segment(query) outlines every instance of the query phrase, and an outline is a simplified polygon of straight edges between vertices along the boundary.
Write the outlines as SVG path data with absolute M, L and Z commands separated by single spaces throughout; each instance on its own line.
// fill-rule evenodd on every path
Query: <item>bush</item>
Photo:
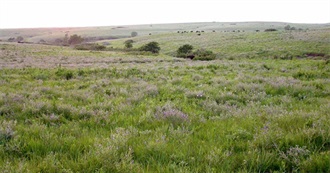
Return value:
M 140 51 L 145 51 L 155 53 L 153 54 L 159 53 L 159 52 L 161 48 L 159 47 L 159 43 L 157 42 L 151 42 L 147 44 L 146 44 L 139 48 Z
M 188 44 L 186 44 L 178 48 L 177 53 L 177 57 L 179 57 L 188 58 L 186 57 L 192 54 L 193 46 Z
M 192 54 L 196 57 L 193 58 L 193 60 L 201 60 L 205 61 L 214 60 L 216 57 L 216 53 L 215 55 L 212 51 L 203 49 L 199 49 L 197 50 Z
M 291 26 L 289 25 L 287 25 L 283 28 L 286 30 L 290 30 L 291 28 Z
M 21 36 L 19 36 L 16 38 L 17 42 L 21 42 L 25 39 Z
M 133 32 L 131 32 L 131 37 L 135 37 L 139 34 L 135 31 Z
M 133 42 L 135 41 L 131 40 L 127 40 L 123 43 L 125 44 L 125 48 L 130 49 L 133 47 Z
M 75 34 L 71 36 L 70 37 L 68 40 L 68 44 L 70 45 L 74 45 L 82 43 L 84 40 L 81 36 L 79 36 L 76 34 Z
M 15 40 L 15 38 L 12 37 L 7 40 L 10 42 L 16 41 Z

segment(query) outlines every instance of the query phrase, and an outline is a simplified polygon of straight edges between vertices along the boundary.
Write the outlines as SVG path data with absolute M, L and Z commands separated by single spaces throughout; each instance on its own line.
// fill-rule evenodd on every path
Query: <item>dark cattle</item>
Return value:
M 200 32 L 199 34 L 196 35 L 201 36 Z

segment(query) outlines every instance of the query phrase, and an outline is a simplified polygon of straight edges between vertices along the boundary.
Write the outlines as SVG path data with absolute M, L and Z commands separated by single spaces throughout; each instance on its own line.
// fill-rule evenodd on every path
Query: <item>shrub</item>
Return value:
M 131 32 L 131 37 L 135 37 L 139 34 L 135 31 Z
M 216 56 L 212 51 L 203 49 L 199 49 L 197 50 L 193 53 L 195 57 L 194 56 L 193 60 L 204 60 L 206 61 L 213 60 L 217 57 Z
M 25 39 L 21 36 L 19 36 L 16 38 L 17 42 L 21 42 Z
M 177 53 L 177 57 L 179 57 L 188 58 L 186 57 L 192 54 L 193 46 L 188 44 L 186 44 L 178 48 Z
M 7 40 L 10 42 L 15 41 L 15 38 L 12 37 Z
M 76 34 L 75 34 L 71 36 L 70 37 L 68 40 L 68 44 L 70 45 L 74 45 L 82 43 L 84 40 L 81 36 L 79 36 Z
M 289 25 L 287 25 L 283 28 L 286 30 L 290 30 L 291 26 Z
M 161 48 L 159 47 L 159 43 L 157 42 L 152 42 L 148 43 L 139 48 L 140 51 L 144 51 L 151 52 L 155 54 L 155 53 L 159 53 L 159 52 Z
M 133 42 L 135 41 L 131 40 L 127 40 L 123 43 L 125 44 L 125 48 L 129 49 L 133 47 Z

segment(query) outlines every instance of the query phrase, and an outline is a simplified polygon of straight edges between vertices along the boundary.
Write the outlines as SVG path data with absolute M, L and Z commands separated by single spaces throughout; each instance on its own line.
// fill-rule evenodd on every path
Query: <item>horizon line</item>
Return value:
M 1 30 L 10 29 L 45 29 L 49 28 L 53 29 L 70 28 L 82 28 L 99 27 L 103 27 L 122 26 L 134 26 L 153 25 L 162 25 L 181 24 L 185 24 L 208 23 L 278 23 L 297 24 L 301 24 L 320 25 L 326 25 L 330 24 L 330 22 L 320 23 L 316 23 L 318 22 L 313 23 L 305 22 L 307 23 L 299 22 L 292 22 L 274 21 L 233 21 L 227 22 L 213 21 L 209 21 L 207 22 L 182 22 L 156 23 L 150 23 L 132 24 L 125 24 L 119 25 L 121 24 L 107 25 L 99 25 L 91 26 L 93 25 L 85 26 L 45 26 L 27 27 L 14 27 L 2 28 L 0 27 Z

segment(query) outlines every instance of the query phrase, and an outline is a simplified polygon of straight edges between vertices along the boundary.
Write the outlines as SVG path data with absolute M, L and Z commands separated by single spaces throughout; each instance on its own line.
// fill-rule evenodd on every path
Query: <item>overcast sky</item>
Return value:
M 205 22 L 213 22 L 211 21 L 224 22 L 255 21 L 274 21 L 298 23 L 330 23 L 330 0 L 0 0 L 0 28 L 20 28 L 43 27 L 63 27 L 86 26 L 101 26 L 120 25 L 143 24 L 170 23 Z

